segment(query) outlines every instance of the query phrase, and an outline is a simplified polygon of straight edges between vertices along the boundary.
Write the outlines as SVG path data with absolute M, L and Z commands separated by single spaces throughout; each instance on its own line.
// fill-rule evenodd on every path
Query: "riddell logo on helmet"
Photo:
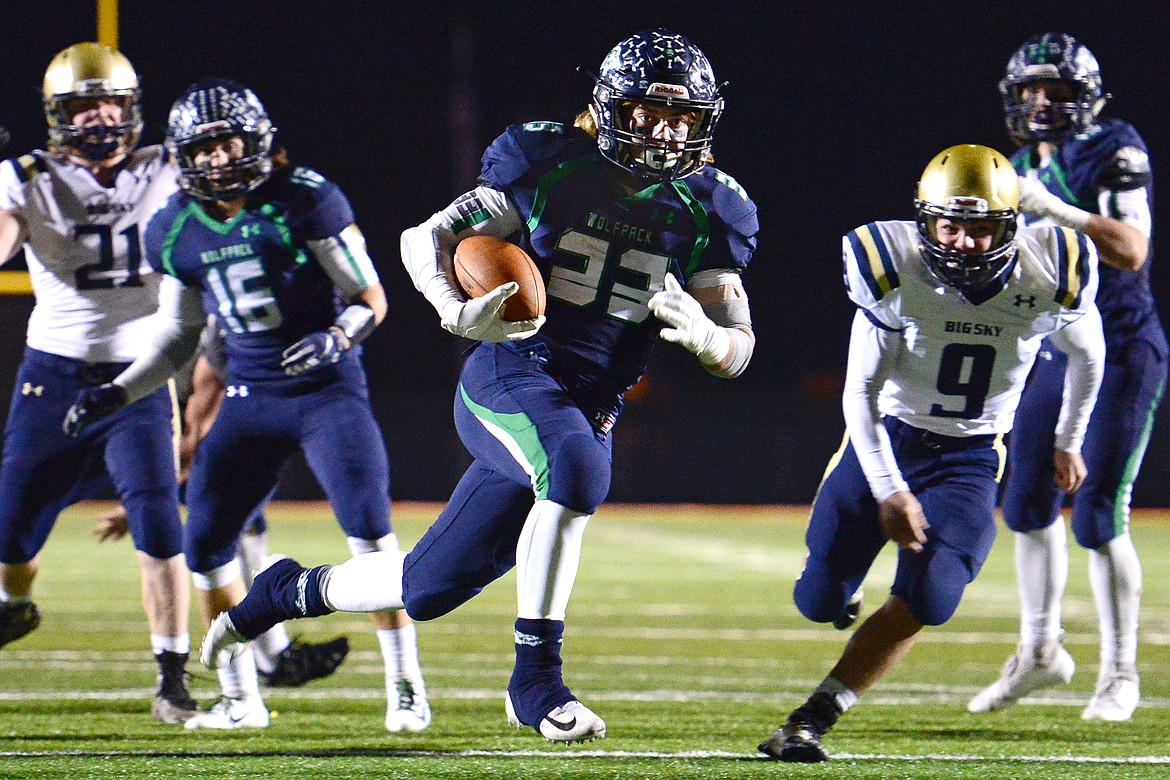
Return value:
M 646 91 L 647 97 L 660 97 L 689 99 L 689 92 L 686 87 L 681 86 L 661 83 L 651 83 Z

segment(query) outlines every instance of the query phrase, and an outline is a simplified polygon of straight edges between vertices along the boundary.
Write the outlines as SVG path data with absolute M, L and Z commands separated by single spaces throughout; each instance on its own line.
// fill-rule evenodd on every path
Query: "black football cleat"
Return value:
M 350 649 L 348 638 L 343 636 L 323 643 L 309 643 L 295 639 L 278 656 L 276 665 L 271 673 L 259 673 L 268 687 L 297 687 L 309 681 L 325 677 L 333 673 L 344 661 Z
M 790 722 L 778 729 L 764 742 L 758 746 L 759 751 L 774 759 L 787 762 L 806 763 L 815 763 L 828 761 L 830 757 L 821 740 L 822 735 L 810 724 L 794 724 Z
M 41 614 L 35 604 L 30 601 L 0 603 L 0 647 L 5 645 L 30 633 L 41 624 Z
M 781 761 L 799 763 L 816 763 L 828 761 L 831 757 L 822 742 L 823 735 L 828 732 L 842 714 L 842 710 L 832 695 L 825 692 L 817 692 L 812 695 L 806 703 L 791 713 L 785 725 L 778 729 L 766 740 L 758 746 L 758 750 L 771 758 Z
M 164 651 L 155 656 L 159 666 L 159 688 L 152 701 L 151 713 L 154 718 L 164 723 L 184 723 L 195 715 L 199 711 L 197 703 L 190 695 L 186 682 L 187 675 L 185 667 L 189 654 Z

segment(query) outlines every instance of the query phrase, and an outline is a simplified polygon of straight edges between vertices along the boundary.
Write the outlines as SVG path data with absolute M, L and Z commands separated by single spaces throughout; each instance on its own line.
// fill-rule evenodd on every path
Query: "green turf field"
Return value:
M 964 711 L 967 698 L 995 677 L 1016 639 L 1016 602 L 1010 540 L 1006 531 L 951 624 L 930 630 L 902 667 L 863 698 L 826 739 L 837 759 L 825 766 L 784 766 L 758 758 L 755 748 L 826 674 L 846 636 L 802 619 L 791 603 L 791 588 L 802 559 L 803 511 L 777 508 L 605 507 L 589 529 L 565 639 L 566 678 L 578 696 L 607 720 L 609 738 L 582 746 L 557 746 L 506 726 L 501 698 L 511 669 L 514 577 L 508 576 L 455 613 L 420 627 L 421 654 L 434 712 L 434 725 L 422 735 L 392 736 L 382 730 L 385 701 L 380 658 L 366 618 L 344 614 L 291 625 L 291 631 L 317 638 L 349 633 L 355 650 L 333 678 L 267 696 L 274 717 L 268 730 L 230 733 L 191 732 L 154 722 L 148 714 L 154 674 L 130 544 L 99 544 L 89 535 L 95 506 L 76 508 L 64 517 L 46 547 L 35 596 L 45 618 L 37 632 L 0 650 L 0 778 L 52 777 L 639 778 L 1165 778 L 1170 774 L 1170 520 L 1139 516 L 1133 534 L 1146 569 L 1140 657 L 1144 702 L 1130 724 L 1085 724 L 1078 718 L 1096 676 L 1096 626 L 1083 552 L 1074 549 L 1066 607 L 1067 645 L 1080 666 L 1072 684 L 1000 714 L 973 717 Z M 322 506 L 282 505 L 271 511 L 272 547 L 309 563 L 336 562 L 347 556 L 343 536 Z M 437 509 L 427 505 L 399 505 L 394 522 L 405 547 L 418 538 Z M 866 584 L 872 605 L 885 596 L 894 558 L 886 551 Z M 210 703 L 217 689 L 215 677 L 192 661 L 196 697 Z M 203 634 L 193 613 L 193 643 Z

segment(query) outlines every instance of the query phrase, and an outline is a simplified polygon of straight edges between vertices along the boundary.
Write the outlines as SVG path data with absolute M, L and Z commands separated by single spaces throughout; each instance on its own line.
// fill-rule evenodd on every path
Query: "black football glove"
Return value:
M 126 390 L 120 386 L 112 383 L 106 383 L 96 387 L 88 388 L 79 392 L 75 401 L 66 414 L 62 426 L 64 432 L 73 437 L 79 437 L 87 426 L 113 414 L 125 406 L 128 402 Z

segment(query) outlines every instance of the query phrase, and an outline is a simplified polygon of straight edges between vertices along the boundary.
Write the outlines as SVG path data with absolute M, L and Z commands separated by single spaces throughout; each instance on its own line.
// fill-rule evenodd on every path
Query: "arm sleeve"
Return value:
M 522 229 L 523 223 L 520 213 L 502 192 L 485 186 L 480 186 L 461 197 L 419 226 L 404 231 L 401 240 L 402 261 L 415 286 L 434 307 L 444 323 L 453 322 L 465 300 L 455 284 L 452 259 L 455 246 L 461 238 L 481 233 L 504 239 Z
M 724 378 L 734 378 L 740 376 L 746 369 L 754 350 L 755 338 L 752 328 L 749 302 L 739 272 L 728 269 L 715 269 L 696 273 L 687 285 L 688 290 L 702 305 L 704 313 L 718 326 L 725 329 L 730 339 L 728 354 L 718 365 L 703 364 L 708 373 Z
M 345 300 L 349 301 L 379 281 L 378 275 L 367 251 L 364 237 L 356 225 L 351 223 L 336 235 L 324 239 L 307 241 L 306 246 L 340 292 Z
M 145 397 L 160 387 L 194 355 L 206 320 L 202 309 L 198 290 L 184 285 L 173 277 L 163 276 L 160 284 L 159 297 L 159 309 L 156 314 L 157 332 L 154 340 L 142 355 L 114 379 L 114 383 L 124 388 L 131 403 Z
M 847 372 L 843 397 L 843 410 L 849 436 L 874 497 L 880 502 L 897 492 L 910 490 L 897 465 L 888 433 L 882 423 L 878 407 L 878 396 L 893 367 L 902 343 L 900 334 L 879 328 L 859 309 L 855 315 L 851 332 Z
M 1065 380 L 1062 405 L 1056 431 L 1055 446 L 1057 450 L 1079 453 L 1103 375 L 1106 349 L 1102 329 L 1101 315 L 1095 305 L 1091 305 L 1083 316 L 1065 327 L 1050 334 L 1050 338 L 1057 347 L 1068 355 L 1069 359 Z

